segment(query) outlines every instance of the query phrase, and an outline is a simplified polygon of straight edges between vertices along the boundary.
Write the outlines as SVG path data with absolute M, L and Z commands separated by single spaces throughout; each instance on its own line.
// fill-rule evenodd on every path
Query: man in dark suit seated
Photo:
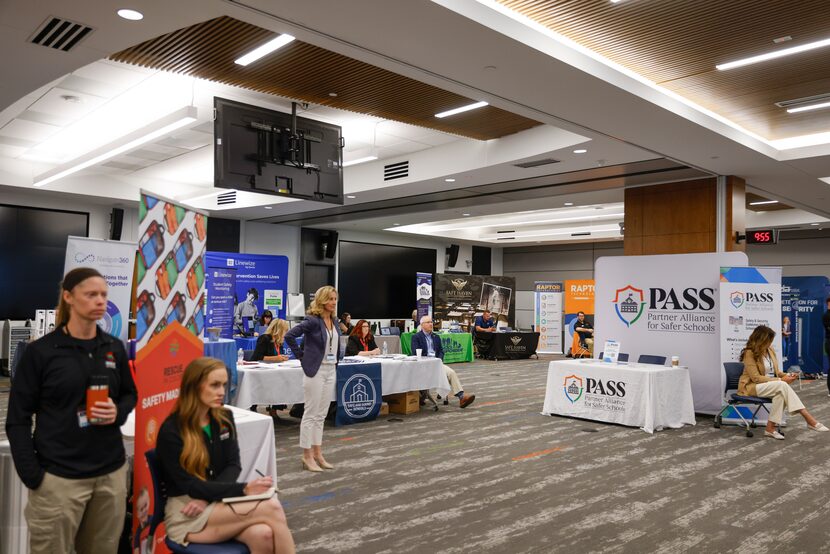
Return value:
M 433 333 L 433 324 L 431 316 L 423 316 L 420 321 L 422 329 L 411 337 L 411 351 L 414 355 L 418 349 L 421 349 L 421 356 L 436 357 L 443 360 L 444 356 L 443 348 L 439 337 Z M 455 371 L 446 365 L 443 365 L 451 388 L 452 394 L 458 398 L 462 409 L 472 404 L 475 399 L 475 395 L 468 395 L 464 394 L 463 387 Z

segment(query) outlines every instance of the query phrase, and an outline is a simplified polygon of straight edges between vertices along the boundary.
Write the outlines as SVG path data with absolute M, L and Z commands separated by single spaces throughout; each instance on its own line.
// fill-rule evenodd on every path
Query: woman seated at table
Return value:
M 273 313 L 269 310 L 264 310 L 261 316 L 257 327 L 257 331 L 254 332 L 254 336 L 259 336 L 259 329 L 267 329 L 271 323 L 273 319 Z
M 740 359 L 744 364 L 744 370 L 739 380 L 738 395 L 755 396 L 772 399 L 772 406 L 764 436 L 781 440 L 785 438 L 776 428 L 781 422 L 784 408 L 791 414 L 799 413 L 805 420 L 809 429 L 816 431 L 828 431 L 827 427 L 817 421 L 806 409 L 790 384 L 799 377 L 794 373 L 784 373 L 779 370 L 777 357 L 772 347 L 775 332 L 771 328 L 761 325 L 754 329 L 740 355 Z M 771 370 L 776 377 L 771 377 L 766 374 Z
M 288 322 L 277 318 L 272 320 L 265 332 L 258 338 L 254 352 L 252 356 L 252 361 L 277 362 L 283 362 L 289 359 L 285 352 L 284 341 L 284 337 L 289 328 Z
M 370 326 L 368 321 L 361 319 L 350 334 L 346 348 L 346 356 L 372 356 L 380 354 L 380 350 L 377 346 L 370 330 Z
M 166 533 L 173 541 L 185 545 L 189 543 L 216 543 L 235 539 L 247 545 L 251 552 L 293 553 L 296 548 L 282 507 L 275 494 L 268 499 L 228 504 L 222 502 L 222 498 L 264 494 L 274 485 L 271 476 L 260 477 L 247 483 L 237 482 L 241 469 L 238 439 L 232 412 L 223 407 L 227 378 L 227 369 L 221 360 L 206 357 L 193 360 L 186 368 L 181 381 L 180 393 L 173 410 L 162 425 L 157 438 L 157 454 L 168 499 L 165 510 Z

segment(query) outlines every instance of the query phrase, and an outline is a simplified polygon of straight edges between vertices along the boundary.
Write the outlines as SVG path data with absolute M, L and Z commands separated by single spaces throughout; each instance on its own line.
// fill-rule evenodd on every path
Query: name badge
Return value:
M 335 361 L 335 356 L 332 354 L 327 354 L 326 357 L 326 361 L 329 363 L 334 363 Z
M 113 361 L 106 361 L 105 363 L 105 367 L 109 369 L 116 369 L 116 363 Z
M 220 440 L 226 440 L 230 438 L 230 433 L 229 431 L 225 431 L 220 434 Z
M 79 408 L 77 413 L 78 419 L 79 428 L 85 428 L 91 426 L 87 418 L 86 408 L 82 406 Z

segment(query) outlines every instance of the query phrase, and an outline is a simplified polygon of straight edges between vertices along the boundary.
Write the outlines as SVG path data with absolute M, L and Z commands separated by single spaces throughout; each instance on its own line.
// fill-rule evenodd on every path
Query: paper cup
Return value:
M 417 350 L 416 348 L 416 355 L 417 357 L 421 357 L 422 355 L 422 349 L 418 348 Z
M 679 356 L 672 356 L 671 359 L 671 364 L 674 368 L 675 367 L 679 366 Z

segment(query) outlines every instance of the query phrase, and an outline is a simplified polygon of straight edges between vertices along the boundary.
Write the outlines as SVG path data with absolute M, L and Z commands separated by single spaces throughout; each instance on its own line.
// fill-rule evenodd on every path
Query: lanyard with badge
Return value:
M 324 325 L 326 329 L 327 336 L 328 342 L 326 350 L 326 356 L 325 358 L 327 363 L 335 363 L 336 361 L 335 356 L 332 352 L 333 348 L 333 342 L 334 336 L 333 321 L 332 324 L 332 330 L 325 326 L 325 320 Z

